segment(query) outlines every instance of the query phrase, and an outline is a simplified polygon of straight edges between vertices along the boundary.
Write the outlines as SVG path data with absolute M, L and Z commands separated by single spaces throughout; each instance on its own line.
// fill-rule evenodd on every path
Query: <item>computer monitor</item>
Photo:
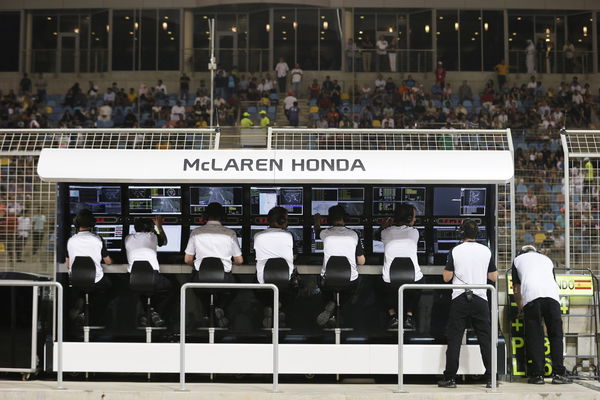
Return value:
M 174 215 L 181 214 L 181 186 L 129 186 L 129 213 L 132 215 L 148 214 L 159 215 Z
M 267 215 L 271 208 L 277 206 L 281 206 L 287 210 L 289 215 L 303 215 L 303 187 L 251 187 L 250 191 L 251 203 L 251 209 L 252 215 Z
M 447 253 L 462 240 L 459 228 L 456 226 L 433 226 L 434 240 L 434 253 L 439 254 L 445 254 Z M 479 234 L 476 241 L 485 245 L 488 245 L 488 240 L 486 228 L 485 226 L 479 226 Z
M 434 212 L 434 216 L 486 216 L 486 198 L 487 188 L 451 187 L 434 187 L 434 199 L 433 204 Z
M 110 252 L 117 252 L 122 250 L 123 246 L 123 225 L 117 224 L 113 225 L 97 225 L 93 228 L 92 232 L 103 238 L 106 245 L 107 250 Z M 75 225 L 71 225 L 71 237 L 77 233 Z
M 313 229 L 312 235 L 311 252 L 314 253 L 323 253 L 324 248 L 323 247 L 323 242 L 317 234 L 316 236 Z M 364 226 L 345 226 L 348 228 L 357 231 L 361 240 L 364 239 Z M 330 226 L 321 226 L 321 230 L 323 230 L 332 227 Z
M 121 190 L 120 186 L 97 186 L 69 185 L 69 210 L 71 215 L 74 215 L 82 209 L 89 209 L 95 215 L 121 215 Z
M 170 252 L 177 253 L 181 252 L 181 239 L 182 229 L 181 225 L 163 225 L 162 227 L 164 232 L 167 237 L 167 243 L 165 246 L 161 246 L 157 248 L 157 252 Z M 129 234 L 132 234 L 136 232 L 134 226 L 130 224 L 129 229 Z
M 312 199 L 311 210 L 313 215 L 318 213 L 322 215 L 328 215 L 329 208 L 338 204 L 344 207 L 347 214 L 353 216 L 359 216 L 363 215 L 364 203 L 364 188 L 358 187 L 324 187 L 320 188 L 312 188 Z
M 414 226 L 419 232 L 419 239 L 417 245 L 417 254 L 424 254 L 426 251 L 426 246 L 425 237 L 424 226 Z M 374 255 L 375 254 L 384 254 L 384 245 L 382 241 L 378 240 L 373 240 L 372 245 Z M 373 226 L 373 233 L 380 229 L 380 226 Z
M 243 239 L 242 238 L 242 226 L 225 226 L 235 231 L 237 236 L 239 247 L 242 248 Z M 197 228 L 201 227 L 203 225 L 191 225 L 190 228 L 190 232 Z
M 392 216 L 398 204 L 405 203 L 413 205 L 416 210 L 416 215 L 421 216 L 425 214 L 426 200 L 426 187 L 396 187 L 385 186 L 381 187 L 373 187 L 373 216 Z
M 303 226 L 288 226 L 287 230 L 292 234 L 294 243 L 294 250 L 297 255 L 303 253 L 303 247 L 304 239 L 303 241 L 304 230 Z M 268 226 L 264 225 L 252 225 L 251 228 L 250 245 L 250 249 L 253 253 L 254 249 L 254 236 L 255 234 L 268 228 Z
M 243 216 L 243 191 L 242 187 L 223 187 L 217 186 L 213 187 L 207 186 L 190 186 L 190 215 L 200 215 L 204 214 L 206 206 L 211 203 L 216 202 L 223 205 L 228 215 L 233 216 Z

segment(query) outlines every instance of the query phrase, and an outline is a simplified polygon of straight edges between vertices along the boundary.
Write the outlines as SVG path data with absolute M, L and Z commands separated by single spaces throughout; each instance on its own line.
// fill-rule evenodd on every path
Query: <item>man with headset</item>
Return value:
M 207 257 L 213 257 L 221 259 L 225 275 L 224 283 L 234 283 L 235 279 L 231 273 L 232 267 L 232 261 L 236 264 L 243 264 L 243 259 L 242 254 L 235 231 L 221 225 L 226 215 L 225 210 L 220 203 L 214 202 L 206 206 L 205 216 L 207 221 L 205 225 L 195 229 L 191 232 L 185 252 L 184 261 L 186 264 L 193 265 L 192 281 L 197 281 L 197 273 L 201 266 L 203 259 Z M 222 299 L 221 307 L 215 308 L 215 316 L 220 327 L 224 327 L 228 324 L 228 320 L 224 316 L 224 309 L 227 303 L 228 298 Z
M 268 213 L 269 228 L 258 232 L 254 237 L 254 248 L 256 255 L 256 261 L 257 279 L 259 283 L 265 283 L 264 276 L 264 271 L 266 263 L 269 259 L 280 258 L 284 258 L 288 266 L 288 278 L 290 282 L 290 287 L 281 291 L 281 305 L 290 301 L 293 294 L 290 289 L 296 279 L 294 278 L 295 268 L 293 264 L 296 252 L 296 248 L 293 235 L 286 229 L 288 225 L 288 211 L 282 207 L 276 206 L 271 209 Z M 265 304 L 263 326 L 266 328 L 272 328 L 272 297 L 270 291 L 261 291 L 263 295 Z M 281 306 L 279 319 L 280 326 L 282 326 L 284 314 Z
M 487 381 L 487 388 L 491 387 L 491 322 L 486 289 L 453 289 L 451 305 L 447 328 L 447 337 L 446 366 L 443 379 L 438 382 L 438 387 L 456 388 L 456 375 L 459 365 L 459 358 L 462 340 L 467 321 L 470 319 L 478 339 Z M 443 280 L 455 284 L 485 284 L 489 281 L 496 282 L 497 278 L 497 271 L 491 251 L 487 246 L 481 244 L 476 241 L 479 231 L 477 222 L 470 219 L 465 219 L 461 226 L 463 240 L 449 252 L 446 266 L 443 272 Z
M 563 331 L 558 289 L 554 273 L 554 264 L 550 258 L 538 252 L 534 246 L 528 245 L 522 247 L 520 254 L 514 259 L 512 269 L 512 279 L 515 298 L 520 309 L 524 310 L 524 324 L 527 356 L 532 362 L 528 366 L 529 384 L 544 384 L 544 366 L 545 362 L 544 349 L 544 332 L 541 321 L 545 324 L 549 341 L 553 375 L 552 384 L 568 384 L 573 382 L 566 374 L 566 370 L 563 363 Z
M 345 209 L 340 205 L 336 205 L 329 208 L 328 213 L 328 219 L 332 227 L 322 230 L 320 226 L 320 214 L 315 214 L 314 219 L 314 229 L 315 237 L 319 237 L 323 242 L 323 246 L 324 258 L 321 273 L 321 277 L 325 278 L 327 265 L 330 257 L 335 256 L 342 256 L 346 257 L 351 267 L 350 286 L 348 292 L 354 292 L 357 286 L 359 274 L 358 275 L 357 264 L 362 266 L 365 262 L 364 248 L 362 240 L 356 231 L 350 229 L 345 226 Z M 320 326 L 331 325 L 335 325 L 334 312 L 336 302 L 330 301 L 326 305 L 324 311 L 317 316 L 317 324 Z

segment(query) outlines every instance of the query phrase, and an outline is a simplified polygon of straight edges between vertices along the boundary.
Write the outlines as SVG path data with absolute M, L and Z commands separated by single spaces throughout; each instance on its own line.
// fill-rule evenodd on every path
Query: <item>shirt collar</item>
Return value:
M 221 222 L 217 221 L 208 221 L 207 220 L 206 225 L 222 225 Z

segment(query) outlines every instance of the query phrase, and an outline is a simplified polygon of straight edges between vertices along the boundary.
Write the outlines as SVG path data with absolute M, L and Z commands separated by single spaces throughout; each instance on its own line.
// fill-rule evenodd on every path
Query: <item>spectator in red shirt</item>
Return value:
M 444 69 L 442 61 L 438 61 L 437 67 L 435 71 L 436 83 L 439 87 L 444 88 L 446 75 L 446 70 Z

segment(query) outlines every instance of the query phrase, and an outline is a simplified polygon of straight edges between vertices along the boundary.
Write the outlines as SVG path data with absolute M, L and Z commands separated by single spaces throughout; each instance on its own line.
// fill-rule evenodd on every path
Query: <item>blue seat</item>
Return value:
M 524 233 L 521 237 L 522 242 L 525 244 L 530 244 L 534 243 L 534 238 L 532 234 L 528 233 Z
M 463 101 L 463 106 L 467 108 L 471 108 L 473 107 L 473 103 L 469 100 L 467 99 Z
M 518 184 L 516 188 L 516 193 L 522 194 L 527 193 L 527 186 L 523 184 Z
M 562 193 L 562 185 L 560 184 L 556 184 L 552 186 L 552 192 L 557 194 Z
M 560 206 L 556 203 L 552 203 L 550 206 L 551 210 L 556 214 L 558 214 L 560 211 Z
M 309 106 L 313 106 L 317 105 L 317 99 L 315 98 L 313 98 L 309 100 Z
M 538 217 L 537 214 L 533 213 L 528 213 L 527 215 L 530 220 L 535 221 L 537 218 Z
M 548 222 L 547 222 L 543 224 L 543 229 L 546 231 L 553 231 L 555 227 L 554 223 Z
M 311 116 L 312 120 L 316 120 L 315 121 L 319 120 L 320 116 L 319 117 L 319 113 L 312 113 Z

